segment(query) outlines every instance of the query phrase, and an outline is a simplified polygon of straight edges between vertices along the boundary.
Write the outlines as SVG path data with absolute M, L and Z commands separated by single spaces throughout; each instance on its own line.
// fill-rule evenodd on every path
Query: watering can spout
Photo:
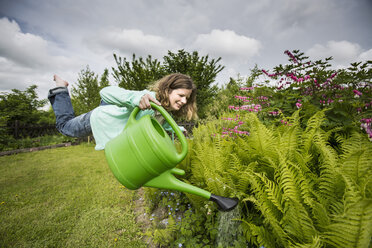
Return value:
M 211 193 L 207 191 L 186 183 L 181 181 L 174 176 L 173 174 L 181 175 L 185 175 L 185 171 L 177 168 L 173 168 L 173 169 L 168 170 L 163 173 L 160 175 L 147 182 L 144 186 L 165 189 L 174 190 L 188 193 L 196 195 L 203 197 L 207 199 L 210 199 Z
M 234 209 L 237 205 L 238 203 L 238 199 L 236 198 L 230 198 L 219 196 L 212 194 L 209 200 L 214 201 L 217 205 L 219 209 L 219 210 L 224 211 L 230 211 Z
M 180 191 L 200 196 L 216 203 L 219 210 L 224 211 L 231 211 L 237 206 L 238 202 L 238 198 L 230 198 L 214 195 L 207 191 L 194 186 L 183 182 L 176 178 L 173 174 L 184 175 L 185 171 L 177 168 L 173 168 L 173 169 L 166 171 L 157 177 L 151 180 L 144 185 L 150 187 L 167 189 Z

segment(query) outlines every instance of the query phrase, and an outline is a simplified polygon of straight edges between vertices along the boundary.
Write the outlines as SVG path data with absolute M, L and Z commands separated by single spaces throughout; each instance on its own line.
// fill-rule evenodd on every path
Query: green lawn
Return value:
M 118 183 L 109 169 L 105 159 L 103 151 L 95 151 L 93 145 L 82 145 L 0 157 L 0 247 L 147 247 L 142 239 L 139 225 L 135 223 L 134 202 L 136 192 L 125 189 Z

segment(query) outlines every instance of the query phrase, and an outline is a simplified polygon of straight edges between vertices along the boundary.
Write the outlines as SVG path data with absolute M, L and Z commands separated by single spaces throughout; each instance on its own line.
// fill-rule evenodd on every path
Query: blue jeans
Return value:
M 49 90 L 48 98 L 51 104 L 55 114 L 56 118 L 56 127 L 59 132 L 66 136 L 75 137 L 82 137 L 89 136 L 92 132 L 90 122 L 90 118 L 92 111 L 75 117 L 75 115 L 67 87 L 56 87 L 56 88 Z

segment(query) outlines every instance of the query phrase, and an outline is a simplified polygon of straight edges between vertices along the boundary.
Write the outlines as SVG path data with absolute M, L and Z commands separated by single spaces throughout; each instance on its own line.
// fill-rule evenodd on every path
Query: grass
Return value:
M 93 145 L 84 144 L 77 146 L 60 148 L 16 155 L 0 157 L 0 247 L 146 247 L 139 226 L 135 221 L 134 203 L 135 191 L 130 191 L 122 187 L 108 168 L 103 151 L 95 151 Z

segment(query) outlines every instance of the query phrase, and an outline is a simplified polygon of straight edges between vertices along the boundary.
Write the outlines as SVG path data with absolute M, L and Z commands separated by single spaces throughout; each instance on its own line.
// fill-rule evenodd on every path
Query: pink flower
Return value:
M 297 59 L 295 57 L 289 50 L 286 50 L 284 53 L 289 56 L 294 63 L 298 63 Z
M 302 104 L 298 102 L 297 101 L 296 105 L 298 109 L 301 108 Z
M 361 92 L 357 90 L 353 90 L 353 94 L 354 92 L 355 96 L 359 96 L 358 97 L 362 95 L 362 93 Z

